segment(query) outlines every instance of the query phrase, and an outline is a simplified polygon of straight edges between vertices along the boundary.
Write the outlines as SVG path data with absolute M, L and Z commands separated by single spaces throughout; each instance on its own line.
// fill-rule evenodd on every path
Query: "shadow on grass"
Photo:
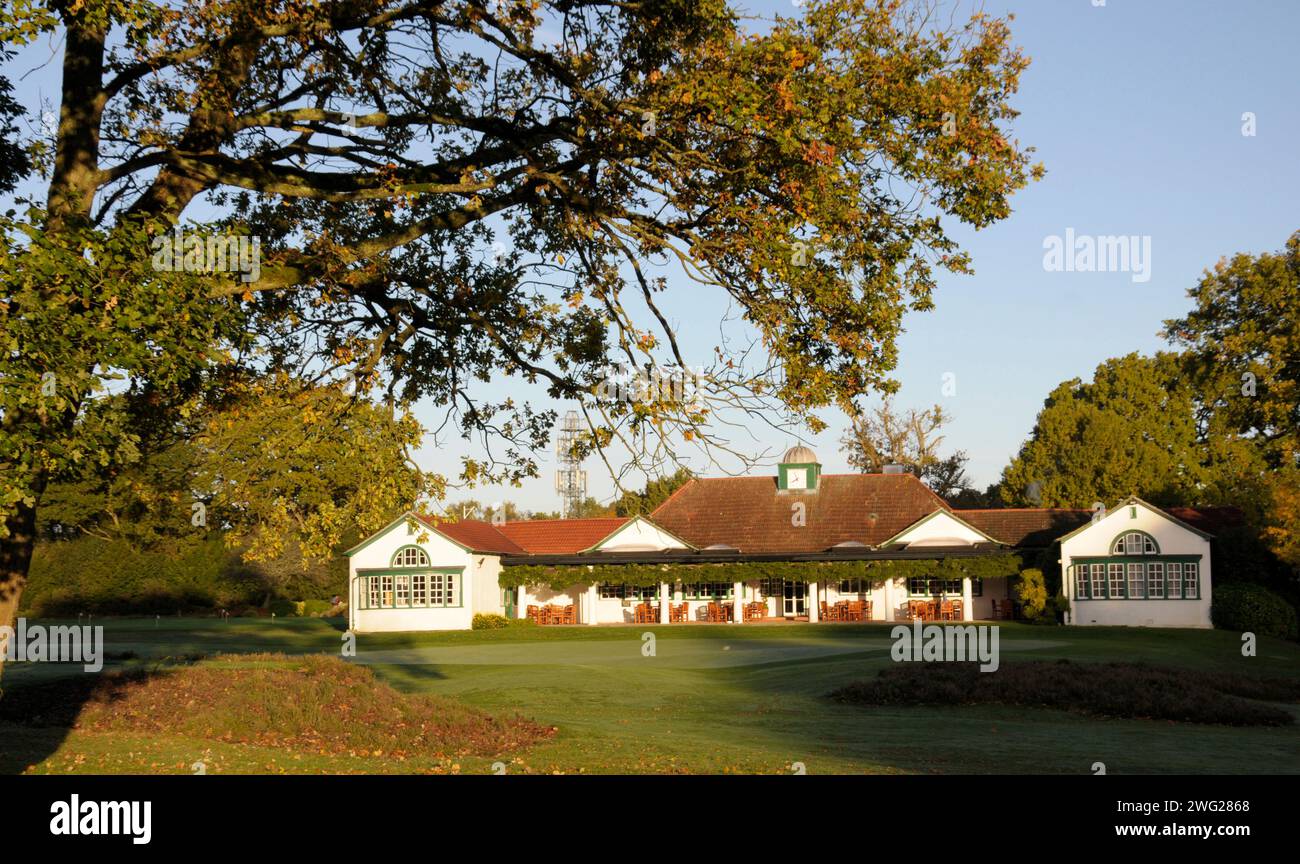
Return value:
M 29 766 L 42 762 L 62 746 L 88 704 L 115 705 L 123 700 L 128 689 L 156 677 L 164 676 L 177 667 L 193 664 L 202 659 L 202 655 L 188 655 L 145 667 L 88 673 L 84 671 L 0 688 L 0 726 L 16 727 L 22 731 L 18 736 L 2 733 L 8 743 L 0 749 L 0 775 L 19 774 Z M 133 654 L 128 657 L 110 655 L 109 659 L 133 659 Z M 14 737 L 22 738 L 22 746 L 13 744 Z

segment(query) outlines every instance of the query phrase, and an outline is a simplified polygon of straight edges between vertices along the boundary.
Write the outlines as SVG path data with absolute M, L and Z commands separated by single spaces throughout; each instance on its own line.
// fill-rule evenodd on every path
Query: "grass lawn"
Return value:
M 1102 720 L 1054 710 L 995 706 L 930 707 L 841 705 L 825 697 L 834 688 L 872 676 L 889 663 L 889 625 L 702 625 L 551 628 L 359 636 L 356 659 L 397 690 L 446 696 L 496 715 L 518 715 L 559 730 L 554 737 L 499 758 L 405 759 L 289 750 L 179 735 L 85 731 L 0 724 L 0 772 L 190 772 L 199 761 L 207 772 L 488 772 L 500 760 L 508 773 L 792 772 L 800 762 L 808 773 L 917 772 L 1090 773 L 1095 762 L 1105 762 L 1107 773 L 1300 773 L 1300 726 L 1235 728 L 1142 720 Z M 1136 661 L 1244 674 L 1300 676 L 1300 645 L 1261 638 L 1256 658 L 1241 657 L 1239 636 L 1228 632 L 1056 627 L 1001 625 L 1002 660 Z M 339 653 L 342 623 L 323 620 L 103 619 L 110 668 L 219 653 Z M 82 674 L 79 666 L 9 664 L 1 683 L 10 690 L 62 675 Z M 654 633 L 653 656 L 648 656 L 644 633 Z M 1285 707 L 1300 718 L 1300 705 Z

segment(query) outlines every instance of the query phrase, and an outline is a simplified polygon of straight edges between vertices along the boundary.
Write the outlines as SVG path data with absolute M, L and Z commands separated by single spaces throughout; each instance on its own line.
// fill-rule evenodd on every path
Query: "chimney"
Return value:
M 885 464 L 882 469 L 882 473 L 888 475 L 897 475 L 906 473 L 906 469 L 904 465 L 890 463 L 892 464 Z

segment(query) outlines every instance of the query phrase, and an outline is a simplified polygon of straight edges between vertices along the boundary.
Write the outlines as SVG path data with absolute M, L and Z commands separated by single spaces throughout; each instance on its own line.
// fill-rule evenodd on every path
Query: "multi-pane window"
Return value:
M 608 584 L 602 583 L 599 587 L 599 596 L 603 599 L 625 599 L 625 598 L 646 600 L 655 599 L 659 596 L 659 585 L 633 586 L 621 584 Z
M 1125 566 L 1122 564 L 1114 563 L 1108 565 L 1109 587 L 1109 592 L 1108 597 L 1111 599 L 1122 599 L 1126 597 L 1125 586 Z
M 734 583 L 700 583 L 684 586 L 684 598 L 693 600 L 730 599 L 734 597 Z
M 1145 555 L 1158 554 L 1159 550 L 1154 541 L 1150 536 L 1137 531 L 1131 531 L 1123 534 L 1116 538 L 1111 549 L 1111 555 Z
M 1105 565 L 1101 564 L 1091 564 L 1091 580 L 1092 586 L 1091 597 L 1094 599 L 1103 599 L 1107 597 L 1106 584 L 1106 570 Z M 1090 565 L 1084 565 L 1086 569 Z
M 857 579 L 840 580 L 838 594 L 862 594 L 870 591 L 870 585 L 868 580 L 859 578 Z
M 783 580 L 774 578 L 769 578 L 762 580 L 760 587 L 762 594 L 766 597 L 783 597 L 784 591 L 784 584 Z
M 1146 595 L 1146 566 L 1141 563 L 1129 563 L 1127 567 L 1128 575 L 1128 597 L 1132 599 L 1144 599 Z
M 1183 566 L 1180 562 L 1169 562 L 1167 565 L 1167 595 L 1169 599 L 1182 599 L 1182 592 Z
M 460 606 L 459 592 L 460 572 L 431 572 L 427 573 L 403 573 L 362 576 L 362 597 L 369 601 L 368 609 Z
M 908 583 L 909 593 L 913 595 L 928 596 L 936 596 L 946 594 L 954 594 L 959 595 L 963 593 L 962 581 L 960 578 L 952 579 L 926 578 L 909 578 Z
M 420 548 L 413 546 L 408 546 L 399 550 L 394 556 L 392 563 L 392 567 L 428 567 L 430 563 L 426 553 Z
M 1165 595 L 1164 582 L 1164 568 L 1165 566 L 1163 562 L 1152 562 L 1147 565 L 1148 571 L 1148 594 L 1151 599 L 1163 599 Z
M 1090 569 L 1090 565 L 1077 565 L 1075 568 L 1075 595 L 1076 599 L 1089 599 L 1090 596 L 1089 591 L 1090 583 L 1089 579 Z
M 1184 574 L 1184 597 L 1188 599 L 1196 599 L 1199 595 L 1199 568 L 1197 563 L 1186 563 L 1183 568 Z

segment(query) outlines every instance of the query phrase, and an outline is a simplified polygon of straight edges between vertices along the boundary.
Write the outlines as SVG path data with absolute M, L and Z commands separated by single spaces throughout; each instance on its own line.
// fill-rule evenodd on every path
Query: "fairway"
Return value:
M 1098 720 L 1058 711 L 991 706 L 870 708 L 837 704 L 824 697 L 834 688 L 869 677 L 889 664 L 890 626 L 797 624 L 542 628 L 468 632 L 361 635 L 354 659 L 403 692 L 439 694 L 500 715 L 514 714 L 557 728 L 553 738 L 502 758 L 507 773 L 718 772 L 807 773 L 1091 773 L 1094 762 L 1105 762 L 1108 773 L 1300 773 L 1299 727 L 1244 728 L 1133 720 Z M 290 752 L 207 739 L 111 734 L 0 724 L 0 768 L 8 772 L 184 772 L 202 758 L 209 772 L 489 772 L 497 760 L 479 757 L 440 762 Z M 1242 658 L 1236 633 L 1002 625 L 999 633 L 1003 665 L 1029 659 L 1078 661 L 1133 660 L 1247 674 L 1297 676 L 1300 645 L 1264 638 L 1256 658 Z M 338 623 L 321 619 L 257 620 L 104 620 L 110 668 L 221 653 L 338 653 L 343 642 Z M 6 689 L 81 671 L 53 664 L 12 664 L 4 671 Z

